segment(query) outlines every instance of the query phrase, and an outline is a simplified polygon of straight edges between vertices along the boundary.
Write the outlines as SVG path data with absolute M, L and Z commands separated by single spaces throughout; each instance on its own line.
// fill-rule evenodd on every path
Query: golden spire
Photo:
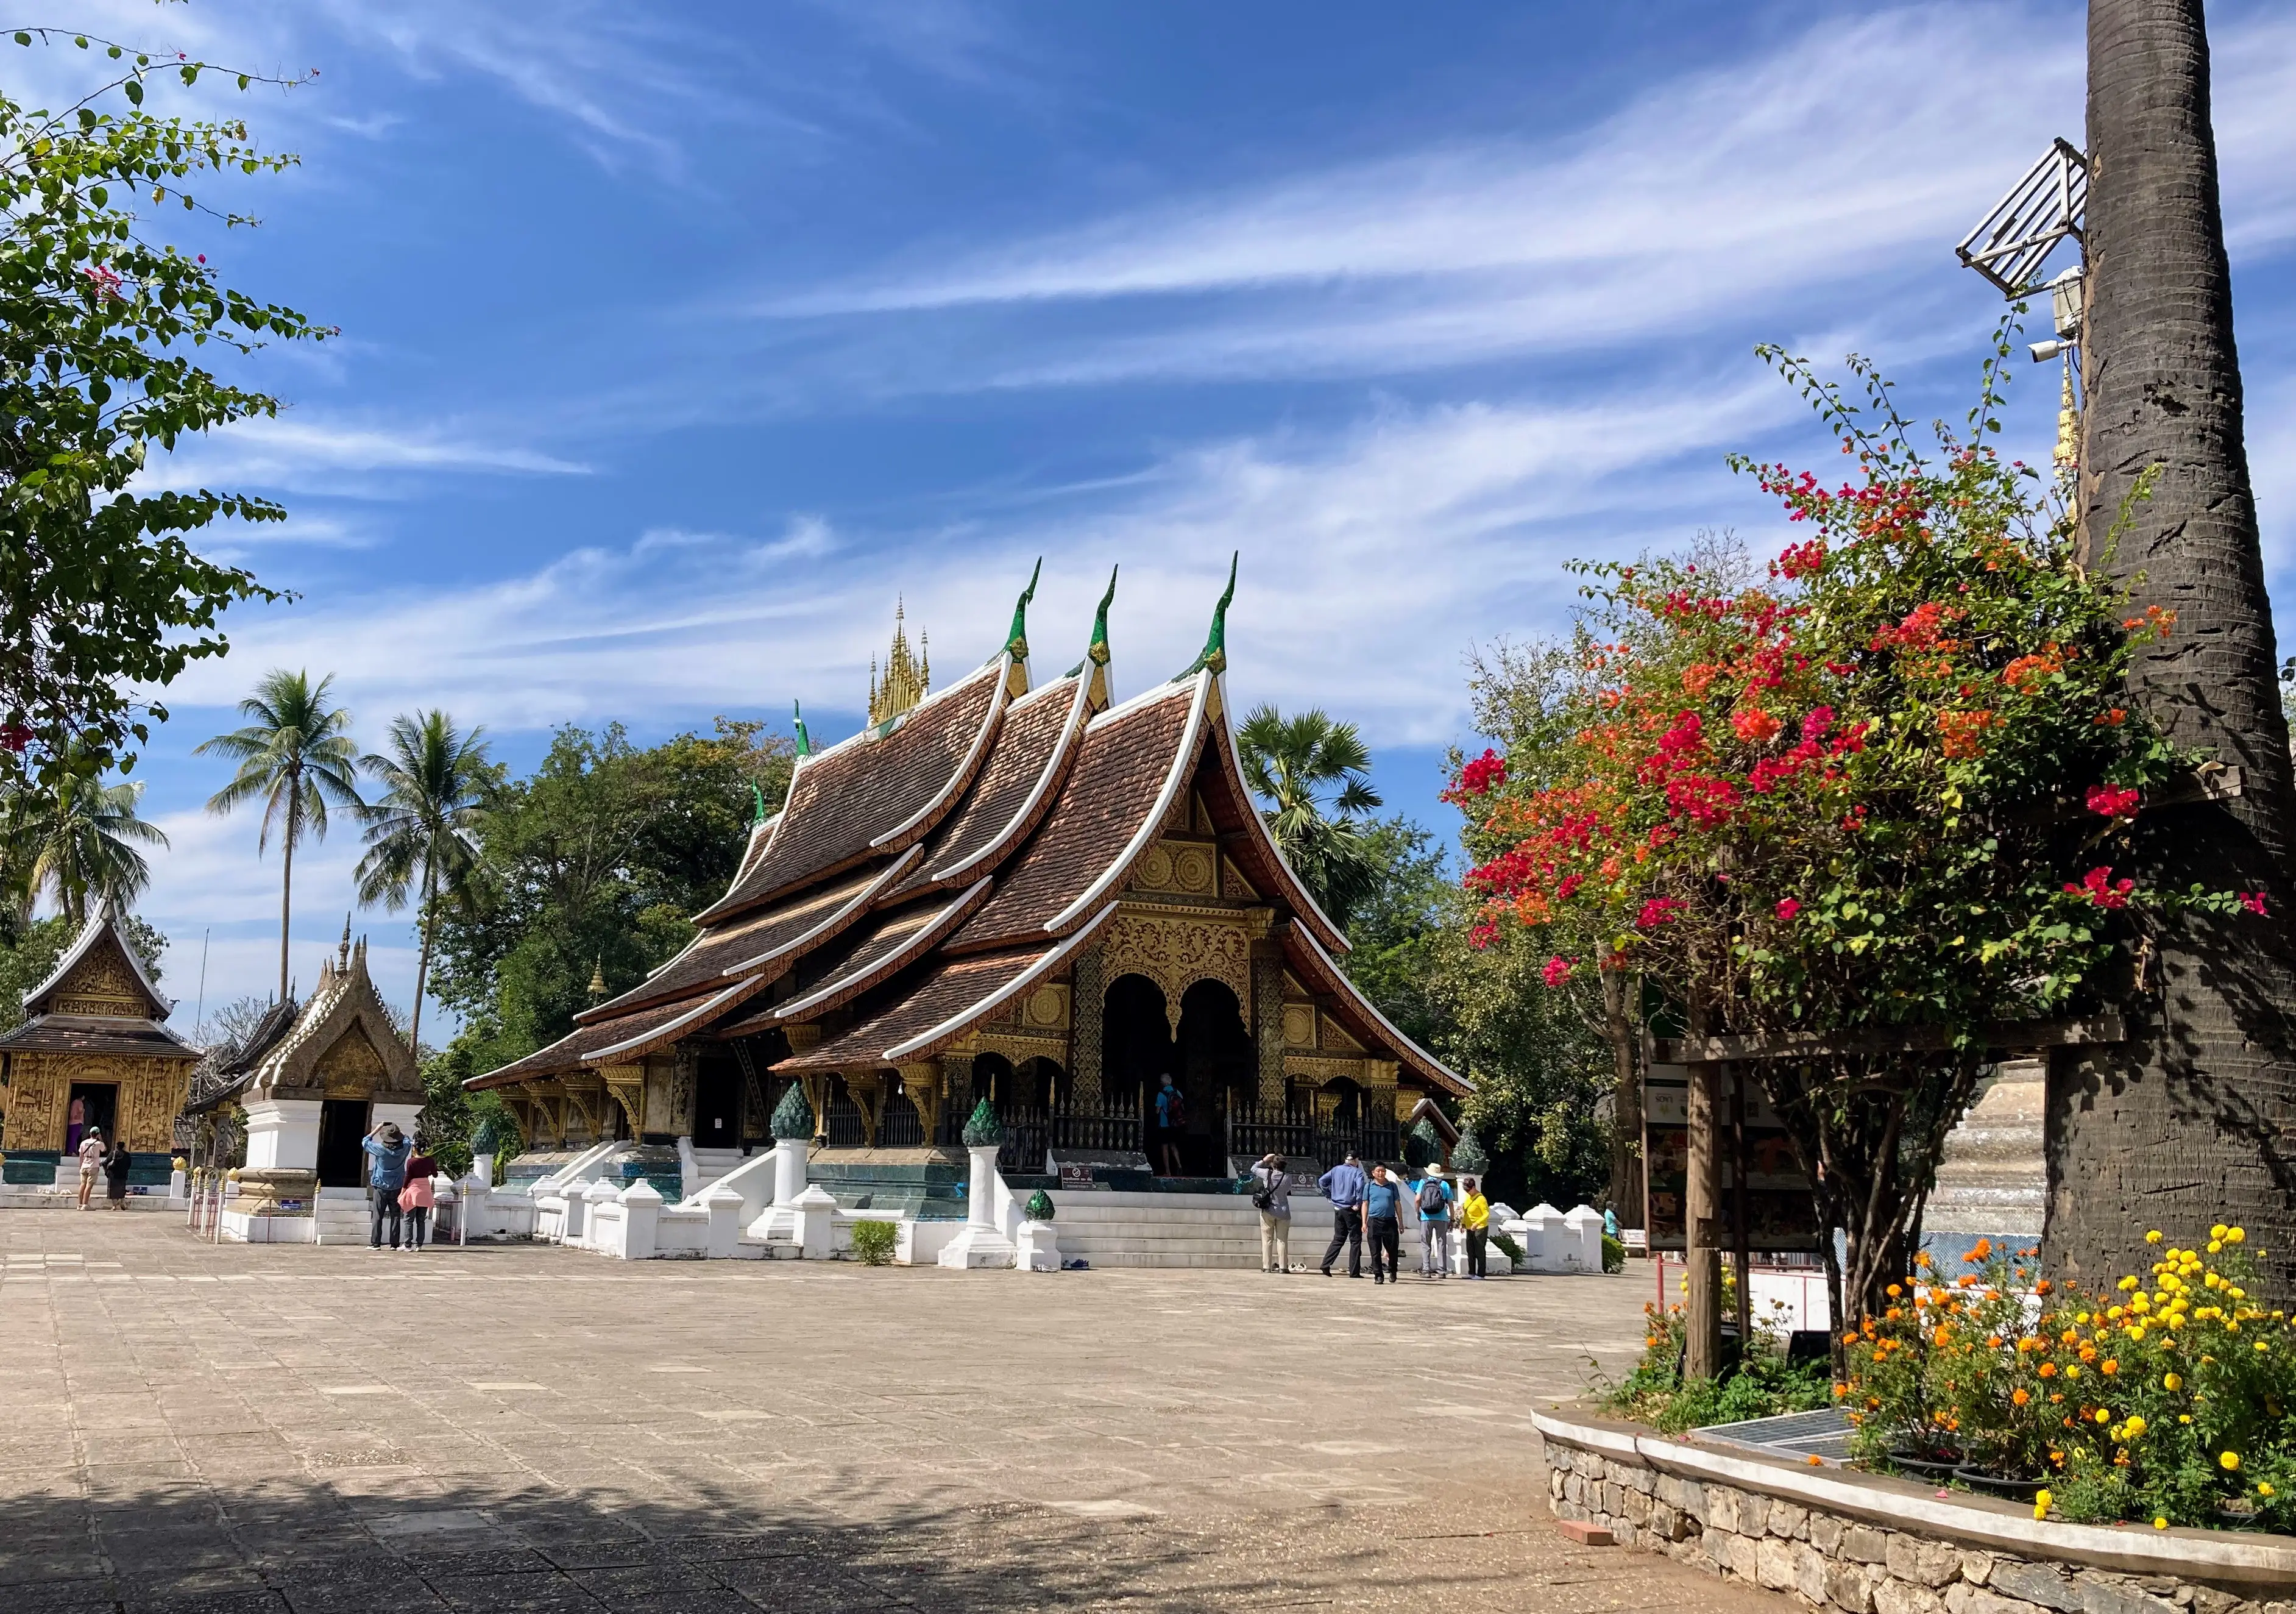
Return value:
M 2069 350 L 2063 359 L 2058 437 L 2054 455 L 2055 464 L 2061 473 L 2074 468 L 2079 457 L 2079 414 L 2075 399 L 2071 356 Z
M 881 682 L 873 658 L 868 716 L 873 728 L 913 709 L 930 689 L 929 639 L 923 640 L 928 654 L 922 657 L 913 653 L 905 630 L 905 602 L 897 599 L 896 624 Z

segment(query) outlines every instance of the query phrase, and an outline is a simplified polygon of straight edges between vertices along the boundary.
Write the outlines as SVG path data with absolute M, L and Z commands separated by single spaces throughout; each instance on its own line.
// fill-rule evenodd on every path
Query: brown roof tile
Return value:
M 648 1004 L 673 1001 L 724 985 L 727 973 L 809 937 L 816 946 L 866 912 L 870 894 L 888 871 L 881 868 L 803 894 L 779 907 L 706 928 L 695 942 L 639 985 L 576 1017 L 578 1025 L 619 1017 Z M 798 955 L 794 949 L 780 961 L 784 967 Z
M 986 1003 L 1053 951 L 1049 945 L 1028 950 L 941 960 L 914 987 L 884 1009 L 821 1047 L 779 1062 L 773 1068 L 782 1072 L 882 1067 L 889 1050 L 976 1008 L 986 1014 Z
M 991 851 L 1008 852 L 1050 808 L 1057 797 L 1057 771 L 1072 755 L 1074 745 L 1062 746 L 1062 740 L 1086 714 L 1078 700 L 1080 681 L 1065 677 L 1032 693 L 1008 711 L 972 790 L 927 844 L 922 863 L 893 893 L 898 899 L 941 883 L 969 883 L 996 866 Z M 1026 809 L 1026 820 L 1014 821 Z
M 1034 940 L 1119 861 L 1143 828 L 1156 819 L 1163 791 L 1177 771 L 1185 773 L 1189 760 L 1178 755 L 1201 688 L 1199 679 L 1151 691 L 1149 696 L 1104 713 L 1087 727 L 1055 805 L 1018 854 L 1006 859 L 995 897 L 952 938 L 952 948 L 989 947 Z
M 859 736 L 800 762 L 791 786 L 789 799 L 767 842 L 726 895 L 699 917 L 703 920 L 734 913 L 839 871 L 875 853 L 898 850 L 928 834 L 960 793 L 985 753 L 993 726 L 1004 709 L 1007 661 L 1002 656 L 912 711 L 885 737 Z
M 716 1016 L 732 1009 L 767 984 L 763 976 L 751 976 L 708 997 L 661 1004 L 611 1020 L 578 1026 L 560 1041 L 498 1069 L 465 1081 L 465 1089 L 479 1091 L 572 1071 L 611 1053 L 613 1059 L 635 1059 L 660 1044 L 699 1030 Z
M 959 893 L 887 916 L 875 925 L 856 934 L 856 943 L 807 991 L 738 1027 L 727 1026 L 726 1035 L 738 1034 L 776 1024 L 809 1022 L 857 997 L 922 957 L 986 899 L 992 882 L 986 876 Z
M 44 1051 L 130 1054 L 196 1060 L 202 1057 L 201 1050 L 191 1047 L 167 1029 L 149 1021 L 111 1020 L 79 1017 L 49 1016 L 30 1019 L 0 1036 L 0 1052 L 19 1053 Z

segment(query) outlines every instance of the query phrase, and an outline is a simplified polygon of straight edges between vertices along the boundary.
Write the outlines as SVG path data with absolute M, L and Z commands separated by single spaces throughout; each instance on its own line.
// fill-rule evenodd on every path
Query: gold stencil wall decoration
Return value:
M 1164 994 L 1168 1017 L 1177 1037 L 1183 996 L 1189 986 L 1206 978 L 1227 986 L 1248 1015 L 1250 1001 L 1250 942 L 1247 926 L 1238 921 L 1127 910 L 1110 922 L 1102 947 L 1104 977 L 1111 982 L 1126 974 L 1139 974 L 1155 984 Z

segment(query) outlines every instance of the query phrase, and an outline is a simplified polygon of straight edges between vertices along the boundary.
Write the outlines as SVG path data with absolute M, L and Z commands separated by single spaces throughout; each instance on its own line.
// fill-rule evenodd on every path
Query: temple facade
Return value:
M 1113 578 L 1077 665 L 1042 681 L 1033 676 L 1025 590 L 997 653 L 942 689 L 898 638 L 862 733 L 816 750 L 800 716 L 797 765 L 783 810 L 757 822 L 730 888 L 697 918 L 694 942 L 640 984 L 586 1011 L 561 1041 L 468 1083 L 504 1097 L 535 1150 L 573 1150 L 625 1139 L 634 1152 L 672 1147 L 691 1162 L 769 1146 L 774 1116 L 794 1088 L 812 1115 L 814 1178 L 836 1161 L 955 1159 L 964 1119 L 986 1099 L 1003 1123 L 1002 1170 L 1120 1185 L 1144 1176 L 1225 1178 L 1269 1148 L 1306 1162 L 1394 1156 L 1399 1125 L 1431 1095 L 1465 1093 L 1467 1083 L 1391 1025 L 1342 973 L 1348 941 L 1290 869 L 1267 833 L 1242 778 L 1223 679 L 1232 572 L 1202 652 L 1186 670 L 1119 701 L 1107 626 Z
M 58 1161 L 70 1157 L 89 1127 L 120 1141 L 139 1157 L 133 1182 L 167 1182 L 175 1127 L 199 1053 L 166 1025 L 173 1002 L 160 994 L 130 942 L 120 912 L 108 905 L 82 931 L 49 976 L 26 995 L 26 1021 L 0 1039 L 0 1108 L 9 1182 L 35 1183 L 53 1176 Z M 65 1175 L 77 1183 L 76 1165 Z

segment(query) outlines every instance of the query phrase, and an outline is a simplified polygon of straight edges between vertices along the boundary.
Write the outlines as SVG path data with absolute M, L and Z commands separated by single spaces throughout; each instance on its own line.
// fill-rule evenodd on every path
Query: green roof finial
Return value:
M 801 712 L 801 704 L 794 700 L 792 704 L 796 737 L 796 754 L 800 757 L 808 757 L 812 753 L 809 737 Z
M 1087 655 L 1090 661 L 1101 666 L 1106 666 L 1111 659 L 1108 639 L 1107 621 L 1117 584 L 1118 567 L 1112 566 L 1108 587 L 1098 606 Z
M 1226 589 L 1216 605 L 1204 648 L 1196 659 L 1172 681 L 1181 681 L 1207 668 L 1217 675 L 1224 672 L 1226 663 L 1225 646 L 1225 617 L 1234 594 L 1240 550 L 1232 555 L 1231 572 Z
M 1026 611 L 1037 589 L 1042 564 L 1041 556 L 1037 560 L 1029 583 L 1017 600 L 1004 651 L 1016 661 L 1026 661 L 1029 652 L 1026 632 Z
M 752 780 L 754 808 L 752 828 L 764 823 L 768 816 L 761 786 L 757 781 Z

